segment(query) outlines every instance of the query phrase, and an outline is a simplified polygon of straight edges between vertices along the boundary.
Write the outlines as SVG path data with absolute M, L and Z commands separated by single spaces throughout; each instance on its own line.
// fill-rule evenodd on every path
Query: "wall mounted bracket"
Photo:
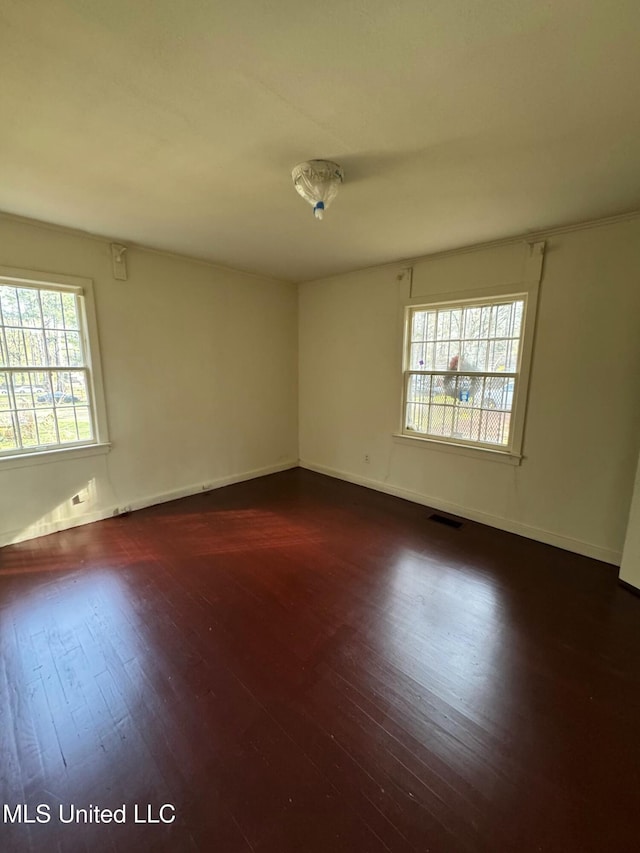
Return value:
M 113 275 L 116 280 L 126 281 L 128 279 L 125 255 L 127 251 L 127 247 L 117 244 L 111 244 L 111 253 L 112 259 Z

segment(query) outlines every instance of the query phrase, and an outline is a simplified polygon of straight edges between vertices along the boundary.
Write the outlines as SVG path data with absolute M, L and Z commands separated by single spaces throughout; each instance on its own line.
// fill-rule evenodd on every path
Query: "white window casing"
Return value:
M 19 269 L 0 267 L 0 466 L 10 467 L 105 451 L 109 448 L 93 288 L 91 279 Z

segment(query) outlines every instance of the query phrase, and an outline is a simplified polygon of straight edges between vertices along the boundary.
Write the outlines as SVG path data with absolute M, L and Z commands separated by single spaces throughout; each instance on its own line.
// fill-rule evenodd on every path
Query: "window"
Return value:
M 512 453 L 519 454 L 523 423 L 525 389 L 523 372 L 524 338 L 527 310 L 527 294 L 518 294 L 485 299 L 426 305 L 413 305 L 407 309 L 405 328 L 404 366 L 403 435 Z
M 85 290 L 81 285 L 48 281 L 39 281 L 0 274 L 0 457 L 23 455 L 52 450 L 98 444 L 100 430 L 97 425 L 94 380 L 89 348 L 87 320 L 85 306 Z

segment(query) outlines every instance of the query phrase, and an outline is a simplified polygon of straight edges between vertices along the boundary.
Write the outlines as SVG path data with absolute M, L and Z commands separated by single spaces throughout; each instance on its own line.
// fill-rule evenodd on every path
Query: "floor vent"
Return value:
M 461 528 L 463 526 L 463 522 L 459 520 L 452 518 L 435 513 L 428 517 L 431 521 L 450 527 L 457 529 Z

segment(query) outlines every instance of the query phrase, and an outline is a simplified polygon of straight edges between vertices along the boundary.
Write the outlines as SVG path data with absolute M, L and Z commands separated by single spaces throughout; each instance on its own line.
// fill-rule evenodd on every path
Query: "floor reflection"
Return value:
M 484 716 L 491 716 L 494 726 L 500 716 L 505 681 L 511 674 L 508 656 L 502 653 L 508 632 L 501 589 L 491 576 L 462 566 L 453 565 L 407 550 L 400 554 L 388 571 L 384 615 L 372 639 L 396 672 L 406 680 L 414 702 L 416 694 L 421 695 L 426 703 L 443 702 L 453 710 L 481 721 Z M 424 736 L 425 732 L 418 726 L 414 734 Z
M 134 722 L 144 699 L 141 690 L 131 674 L 144 666 L 145 644 L 122 577 L 106 569 L 57 575 L 55 583 L 44 582 L 18 596 L 4 606 L 0 635 L 6 668 L 4 689 L 10 699 L 13 721 L 11 756 L 20 767 L 20 773 L 12 777 L 21 790 L 9 791 L 4 801 L 19 801 L 44 772 L 48 778 L 47 790 L 42 792 L 42 803 L 74 802 L 79 805 L 97 798 L 106 806 L 121 799 L 117 779 L 129 790 L 132 774 L 137 775 L 135 758 L 140 749 L 141 735 Z M 142 790 L 152 785 L 152 779 L 144 778 L 137 780 Z

